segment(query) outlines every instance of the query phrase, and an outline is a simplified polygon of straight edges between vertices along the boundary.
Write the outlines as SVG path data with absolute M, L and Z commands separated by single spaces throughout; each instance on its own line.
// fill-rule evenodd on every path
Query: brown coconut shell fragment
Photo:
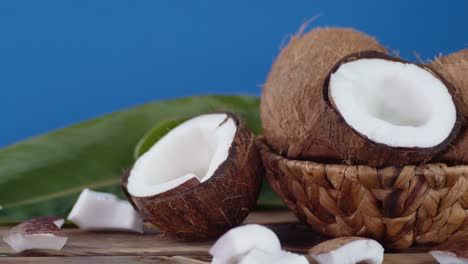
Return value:
M 323 94 L 326 105 L 324 108 L 321 120 L 321 129 L 329 132 L 328 139 L 344 161 L 348 164 L 354 164 L 356 165 L 365 164 L 376 167 L 388 166 L 393 165 L 398 166 L 414 164 L 421 164 L 431 160 L 431 158 L 448 147 L 448 146 L 457 136 L 461 126 L 461 117 L 459 111 L 457 111 L 457 119 L 450 133 L 444 141 L 435 146 L 428 148 L 424 148 L 414 147 L 410 148 L 389 146 L 373 141 L 363 134 L 351 127 L 342 116 L 340 112 L 337 108 L 330 94 L 329 84 L 331 75 L 337 71 L 344 64 L 363 59 L 379 59 L 410 64 L 410 63 L 398 58 L 376 51 L 363 51 L 347 55 L 334 65 L 324 82 L 323 87 Z M 455 95 L 455 88 L 441 75 L 429 66 L 418 64 L 414 64 L 430 73 L 442 82 L 454 99 Z
M 330 140 L 329 129 L 322 129 L 321 122 L 325 117 L 327 105 L 323 98 L 323 84 L 332 67 L 346 55 L 360 51 L 371 50 L 383 52 L 387 50 L 373 38 L 365 34 L 352 29 L 340 28 L 317 28 L 306 34 L 300 32 L 292 37 L 289 43 L 281 52 L 272 67 L 262 91 L 260 110 L 263 128 L 263 133 L 267 142 L 278 153 L 286 157 L 301 159 L 313 159 L 319 161 L 341 161 L 340 153 L 336 151 L 335 146 Z
M 254 136 L 243 120 L 231 113 L 226 113 L 230 119 L 234 120 L 237 127 L 233 141 L 226 159 L 215 171 L 209 179 L 201 183 L 195 179 L 190 180 L 168 191 L 153 196 L 143 197 L 132 196 L 128 191 L 127 186 L 129 174 L 124 175 L 122 182 L 122 188 L 129 200 L 142 217 L 169 235 L 182 240 L 202 240 L 217 237 L 231 228 L 240 224 L 255 206 L 261 186 L 263 175 L 263 168 L 259 154 L 254 143 Z
M 435 59 L 430 65 L 448 80 L 452 83 L 455 90 L 454 93 L 454 100 L 456 100 L 463 118 L 463 124 L 460 133 L 456 140 L 454 140 L 440 156 L 435 159 L 436 161 L 445 162 L 451 164 L 468 164 L 468 48 L 445 56 Z

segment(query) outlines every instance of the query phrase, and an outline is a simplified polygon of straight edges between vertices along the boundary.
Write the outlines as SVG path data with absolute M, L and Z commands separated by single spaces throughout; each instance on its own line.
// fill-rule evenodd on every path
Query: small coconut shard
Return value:
M 464 236 L 456 239 L 452 239 L 442 244 L 435 247 L 429 252 L 439 263 L 444 264 L 468 264 L 468 236 Z
M 288 45 L 283 49 L 273 65 L 262 91 L 260 110 L 264 135 L 267 143 L 279 154 L 291 159 L 312 159 L 318 161 L 341 161 L 340 154 L 336 150 L 329 137 L 330 130 L 335 127 L 322 127 L 321 122 L 326 117 L 324 112 L 326 104 L 323 98 L 323 84 L 332 67 L 341 59 L 349 54 L 366 50 L 387 51 L 375 39 L 365 34 L 352 29 L 340 28 L 317 28 L 306 34 L 300 33 L 292 37 Z
M 319 264 L 352 264 L 364 262 L 370 264 L 379 264 L 383 262 L 384 254 L 384 249 L 377 241 L 370 239 L 358 237 L 342 237 L 323 242 L 315 246 L 309 251 L 309 255 Z
M 331 111 L 326 111 L 323 127 L 334 127 L 329 131 L 330 138 L 341 157 L 349 163 L 358 164 L 367 164 L 377 167 L 396 165 L 418 164 L 430 160 L 433 156 L 447 147 L 457 135 L 461 124 L 457 108 L 451 94 L 453 86 L 440 75 L 426 66 L 409 63 L 382 53 L 374 51 L 366 51 L 348 55 L 334 66 L 324 83 L 324 97 Z
M 456 95 L 454 98 L 458 105 L 460 112 L 463 117 L 463 125 L 460 134 L 441 155 L 434 160 L 441 162 L 448 163 L 453 165 L 468 164 L 468 74 L 467 76 L 468 68 L 468 49 L 465 49 L 436 59 L 429 65 L 435 69 L 449 81 L 453 84 L 455 90 L 454 94 Z
M 230 230 L 218 239 L 216 243 L 212 247 L 209 252 L 214 258 L 216 263 L 236 263 L 253 249 L 257 249 L 263 252 L 270 253 L 270 254 L 281 251 L 281 245 L 279 240 L 275 233 L 269 229 L 263 226 L 255 224 L 251 224 L 238 227 Z
M 254 143 L 254 136 L 244 122 L 232 113 L 222 112 L 202 115 L 189 120 L 181 124 L 169 132 L 136 161 L 131 171 L 124 176 L 122 182 L 122 188 L 132 204 L 140 213 L 143 217 L 168 234 L 181 240 L 198 240 L 216 237 L 242 222 L 254 206 L 260 190 L 263 174 L 263 169 L 258 152 Z
M 42 217 L 40 218 L 36 218 L 20 224 L 14 227 L 4 236 L 3 240 L 16 252 L 20 252 L 31 249 L 56 250 L 61 250 L 67 241 L 67 237 L 60 228 L 64 224 L 64 219 L 53 217 Z
M 101 192 L 96 192 L 88 189 L 84 189 L 77 200 L 68 217 L 68 219 L 82 229 L 87 230 L 93 230 L 97 231 L 102 230 L 113 230 L 143 233 L 143 222 L 141 218 L 128 201 L 121 200 L 113 194 Z
M 264 263 L 273 264 L 308 264 L 309 262 L 306 257 L 301 255 L 289 252 L 283 251 L 278 251 L 271 253 L 256 249 L 253 249 L 239 260 L 236 264 L 260 264 Z

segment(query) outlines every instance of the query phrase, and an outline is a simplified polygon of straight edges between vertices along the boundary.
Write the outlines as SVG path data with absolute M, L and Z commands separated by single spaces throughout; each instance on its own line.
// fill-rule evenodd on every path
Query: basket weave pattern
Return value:
M 319 233 L 335 237 L 355 235 L 374 238 L 390 248 L 408 248 L 414 243 L 440 243 L 452 237 L 468 235 L 468 166 L 448 166 L 444 164 L 427 164 L 419 166 L 387 167 L 380 169 L 362 165 L 356 166 L 333 164 L 324 164 L 307 161 L 289 160 L 275 153 L 259 139 L 258 144 L 266 170 L 266 176 L 271 186 L 282 198 L 287 207 L 294 211 L 298 218 Z

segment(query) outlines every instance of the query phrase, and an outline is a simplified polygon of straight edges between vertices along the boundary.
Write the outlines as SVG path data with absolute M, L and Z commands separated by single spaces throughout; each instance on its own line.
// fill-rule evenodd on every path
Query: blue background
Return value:
M 145 1 L 17 1 L 0 1 L 0 133 L 0 147 L 24 138 L 117 110 L 154 100 L 199 94 L 216 93 L 230 94 L 234 93 L 257 94 L 282 43 L 290 33 L 294 33 L 302 23 L 316 15 L 321 15 L 311 26 L 338 26 L 353 27 L 377 37 L 381 43 L 399 51 L 403 57 L 413 60 L 415 50 L 426 60 L 441 52 L 448 53 L 468 47 L 468 1 L 424 1 L 396 0 L 385 2 L 375 0 L 355 1 L 311 0 L 305 1 L 222 1 L 218 0 L 182 1 L 175 0 Z

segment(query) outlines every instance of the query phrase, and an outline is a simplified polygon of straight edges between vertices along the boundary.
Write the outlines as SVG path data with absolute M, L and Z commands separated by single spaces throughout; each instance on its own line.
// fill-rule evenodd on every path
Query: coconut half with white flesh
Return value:
M 439 263 L 444 264 L 468 264 L 468 237 L 464 236 L 456 239 L 452 239 L 442 244 L 435 247 L 429 252 Z
M 255 204 L 262 182 L 263 170 L 259 155 L 254 143 L 254 136 L 244 122 L 232 113 L 222 112 L 202 115 L 191 119 L 181 124 L 169 132 L 136 161 L 132 169 L 123 177 L 122 187 L 129 200 L 145 219 L 151 222 L 163 231 L 177 238 L 185 240 L 204 239 L 215 237 L 243 221 Z
M 451 94 L 454 90 L 451 84 L 436 72 L 427 66 L 407 62 L 380 52 L 372 51 L 365 51 L 346 56 L 334 66 L 324 83 L 324 97 L 330 110 L 324 114 L 322 128 L 329 128 L 329 139 L 345 161 L 355 164 L 367 164 L 378 167 L 389 165 L 419 164 L 428 161 L 437 153 L 445 149 L 452 140 L 456 137 L 461 125 L 460 116 Z
M 143 233 L 143 222 L 141 218 L 128 201 L 121 200 L 113 194 L 93 191 L 88 189 L 84 189 L 77 200 L 68 217 L 70 221 L 77 225 L 80 229 L 97 231 L 102 230 L 108 230 L 127 231 Z
M 383 262 L 384 254 L 384 249 L 378 242 L 372 239 L 357 237 L 342 237 L 340 238 L 332 239 L 321 243 L 315 246 L 309 251 L 309 255 L 319 264 L 352 264 L 364 262 L 370 264 L 379 264 Z
M 60 228 L 64 222 L 64 218 L 48 217 L 43 217 L 39 218 L 35 218 L 20 224 L 10 229 L 3 239 L 15 252 L 20 252 L 25 250 L 34 249 L 61 250 L 68 239 L 65 234 Z

